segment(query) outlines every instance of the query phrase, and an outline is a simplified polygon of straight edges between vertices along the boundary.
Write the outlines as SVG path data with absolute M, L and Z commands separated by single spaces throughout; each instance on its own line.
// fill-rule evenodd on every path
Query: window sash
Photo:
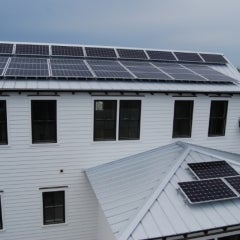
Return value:
M 119 124 L 119 140 L 138 140 L 140 137 L 140 128 L 141 108 L 141 101 L 139 100 L 121 100 L 120 103 Z
M 56 100 L 32 100 L 32 143 L 56 143 L 57 141 L 57 117 L 56 104 Z M 39 111 L 40 108 L 40 113 Z
M 210 112 L 209 123 L 208 136 L 210 137 L 219 136 L 223 136 L 225 135 L 226 125 L 227 115 L 228 101 L 212 101 L 211 104 L 211 108 Z M 218 115 L 219 114 L 215 114 L 216 110 L 215 108 L 219 108 L 221 106 L 222 109 L 221 110 L 222 114 Z
M 193 107 L 193 101 L 180 100 L 176 100 L 178 101 L 175 101 L 174 111 L 173 128 L 173 132 L 172 137 L 175 138 L 182 137 L 186 137 L 190 138 L 191 137 L 192 127 Z M 180 108 L 183 107 L 185 108 L 183 114 L 182 113 Z
M 95 100 L 94 103 L 94 141 L 99 141 L 116 140 L 116 123 L 117 105 L 117 101 L 115 100 Z M 97 109 L 100 102 L 102 105 L 103 109 Z M 112 106 L 105 106 L 108 108 L 104 109 L 104 105 L 107 104 L 109 104 Z
M 53 192 L 46 192 L 42 193 L 43 199 L 43 224 L 46 225 L 53 224 L 64 223 L 65 221 L 65 192 L 63 191 L 55 191 Z M 45 197 L 47 198 L 51 198 L 51 204 L 47 204 L 46 201 Z M 57 199 L 57 195 L 58 197 L 62 197 L 62 199 Z
M 4 145 L 8 144 L 8 140 L 7 125 L 7 115 L 6 102 L 5 100 L 1 100 L 0 103 L 0 145 Z

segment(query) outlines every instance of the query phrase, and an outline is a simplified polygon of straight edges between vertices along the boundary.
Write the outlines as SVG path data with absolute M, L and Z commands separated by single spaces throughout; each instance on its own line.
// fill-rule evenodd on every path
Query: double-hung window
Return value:
M 4 145 L 8 144 L 8 140 L 7 127 L 7 117 L 6 102 L 5 100 L 1 100 L 0 103 L 0 145 Z
M 57 121 L 56 104 L 56 100 L 32 100 L 31 104 L 32 124 L 32 143 L 53 143 L 57 142 Z
M 65 223 L 65 191 L 60 190 L 62 191 L 58 191 L 44 192 L 42 193 L 43 203 L 43 224 L 45 225 L 54 224 Z
M 174 111 L 173 130 L 173 135 L 172 133 L 173 138 L 187 138 L 191 137 L 192 126 L 193 106 L 193 101 L 180 100 L 176 100 L 175 102 Z
M 140 138 L 140 129 L 141 107 L 141 100 L 119 100 L 121 101 L 113 100 L 95 100 L 94 105 L 94 141 L 98 141 L 115 140 L 117 139 L 117 132 L 118 134 L 118 140 L 135 140 Z
M 224 136 L 225 134 L 226 123 L 227 115 L 228 101 L 212 101 L 211 104 L 210 116 L 209 121 L 208 137 L 220 136 Z

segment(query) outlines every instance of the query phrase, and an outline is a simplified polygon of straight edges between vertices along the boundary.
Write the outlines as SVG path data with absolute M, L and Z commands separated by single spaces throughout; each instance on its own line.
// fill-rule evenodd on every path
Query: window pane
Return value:
M 116 138 L 116 117 L 117 101 L 107 100 L 96 100 L 94 104 L 94 139 L 95 141 L 104 140 L 115 140 Z
M 3 229 L 3 225 L 2 214 L 2 208 L 1 199 L 1 195 L 0 197 L 0 229 Z
M 56 142 L 57 140 L 57 134 L 56 115 L 56 101 L 54 100 L 33 100 L 32 103 L 32 142 L 35 143 L 39 143 Z
M 8 144 L 7 127 L 7 118 L 6 105 L 6 101 L 0 101 L 0 144 Z
M 175 101 L 174 113 L 173 130 L 173 138 L 180 137 L 191 137 L 192 125 L 193 104 L 193 101 L 186 101 L 178 100 L 180 101 Z
M 54 192 L 46 192 L 42 193 L 43 199 L 43 223 L 46 224 L 54 224 L 61 223 L 65 222 L 65 192 L 63 191 L 56 191 Z
M 209 121 L 209 125 L 208 136 L 224 136 L 225 134 L 226 119 L 227 115 L 227 110 L 228 102 L 226 101 L 212 101 L 211 104 L 210 116 Z
M 121 100 L 120 103 L 119 127 L 119 140 L 135 140 L 140 138 L 140 127 L 141 107 L 141 101 L 139 100 Z

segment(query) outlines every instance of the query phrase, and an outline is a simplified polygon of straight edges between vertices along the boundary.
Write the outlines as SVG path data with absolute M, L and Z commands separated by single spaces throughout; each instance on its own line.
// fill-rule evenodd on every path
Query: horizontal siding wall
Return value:
M 0 99 L 7 99 L 9 146 L 0 146 L 0 191 L 3 190 L 4 231 L 0 232 L 0 240 L 40 240 L 44 239 L 51 240 L 77 240 L 81 239 L 88 240 L 97 239 L 98 211 L 98 204 L 83 171 L 84 169 L 163 145 L 180 140 L 228 151 L 239 153 L 240 134 L 238 124 L 240 113 L 240 96 L 235 96 L 228 98 L 213 98 L 203 95 L 188 99 L 194 100 L 192 139 L 172 139 L 172 128 L 174 104 L 175 99 L 185 99 L 162 94 L 148 95 L 132 98 L 142 100 L 141 132 L 141 140 L 137 141 L 93 142 L 93 102 L 95 98 L 85 93 L 72 95 L 67 93 L 54 97 L 33 97 L 22 94 L 20 95 L 14 93 Z M 31 145 L 31 120 L 30 99 L 57 99 L 58 113 L 58 144 Z M 40 187 L 67 186 L 66 193 L 67 223 L 62 225 L 42 226 L 42 207 Z M 225 99 L 229 100 L 226 136 L 210 138 L 207 136 L 210 107 L 210 102 L 214 99 Z M 117 97 L 113 99 L 126 99 L 123 97 Z M 62 168 L 64 173 L 59 173 Z

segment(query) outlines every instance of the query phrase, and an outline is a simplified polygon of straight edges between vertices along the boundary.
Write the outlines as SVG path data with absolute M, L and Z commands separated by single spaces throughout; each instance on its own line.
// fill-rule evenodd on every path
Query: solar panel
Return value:
M 117 53 L 118 52 L 120 58 L 129 59 L 148 59 L 144 51 L 143 50 L 127 49 L 117 49 Z
M 49 55 L 49 46 L 47 45 L 40 45 L 24 44 L 17 44 L 16 47 L 16 54 L 23 55 Z
M 0 75 L 4 74 L 3 73 L 3 71 L 5 67 L 8 60 L 8 57 L 2 57 L 1 55 L 0 60 Z
M 97 77 L 104 78 L 123 78 L 132 79 L 134 78 L 124 67 L 119 64 L 119 62 L 112 60 L 87 60 L 87 61 L 89 65 L 95 73 Z
M 209 162 L 205 162 L 189 163 L 188 165 L 189 167 L 196 176 L 200 179 L 206 179 L 222 177 L 233 176 L 239 175 L 236 170 L 231 167 L 226 161 L 213 161 Z
M 172 78 L 165 74 L 160 70 L 155 67 L 148 62 L 143 62 L 125 61 L 121 61 L 121 63 L 133 73 L 136 77 L 144 79 L 161 80 L 172 80 Z
M 215 54 L 201 54 L 200 53 L 201 57 L 206 61 L 204 62 L 211 63 L 226 64 L 227 62 L 227 61 L 224 57 L 223 55 Z
M 230 177 L 224 179 L 240 194 L 240 176 L 233 176 L 235 177 Z
M 72 46 L 64 46 L 52 45 L 51 47 L 52 51 L 52 55 L 55 56 L 67 56 L 80 57 L 84 56 L 83 49 L 82 47 Z
M 222 181 L 224 180 L 221 179 L 212 179 L 208 180 L 194 181 L 184 182 L 180 182 L 178 183 L 182 192 L 191 204 L 201 203 L 214 201 L 231 199 L 239 197 Z
M 88 57 L 92 57 L 107 58 L 117 58 L 116 54 L 113 48 L 99 48 L 89 47 L 85 47 L 85 50 Z
M 4 43 L 0 43 L 0 54 L 11 54 L 13 51 L 13 44 Z
M 189 69 L 184 68 L 182 65 L 178 64 L 167 64 L 154 62 L 153 64 L 163 71 L 168 74 L 174 78 L 174 80 L 183 81 L 197 81 L 206 82 L 207 80 L 198 74 L 194 73 Z
M 235 82 L 235 80 L 234 79 L 219 72 L 215 70 L 208 66 L 204 65 L 198 65 L 188 64 L 184 64 L 184 66 L 198 74 L 206 78 L 210 81 L 223 82 Z
M 148 50 L 146 51 L 148 55 L 151 60 L 155 60 L 170 61 L 176 61 L 176 59 L 172 53 L 171 52 L 163 51 L 158 51 Z
M 22 77 L 48 77 L 49 75 L 47 60 L 48 59 L 40 58 L 32 58 L 16 57 L 12 57 L 9 65 L 5 74 L 5 76 Z
M 93 77 L 92 73 L 91 73 L 86 65 L 83 60 L 79 59 L 52 59 L 50 60 L 50 64 L 52 71 L 52 76 L 57 77 L 69 77 L 82 78 Z
M 174 53 L 178 59 L 179 61 L 188 62 L 199 62 L 199 63 L 203 62 L 203 61 L 200 56 L 196 53 L 192 53 L 180 52 L 174 52 Z

